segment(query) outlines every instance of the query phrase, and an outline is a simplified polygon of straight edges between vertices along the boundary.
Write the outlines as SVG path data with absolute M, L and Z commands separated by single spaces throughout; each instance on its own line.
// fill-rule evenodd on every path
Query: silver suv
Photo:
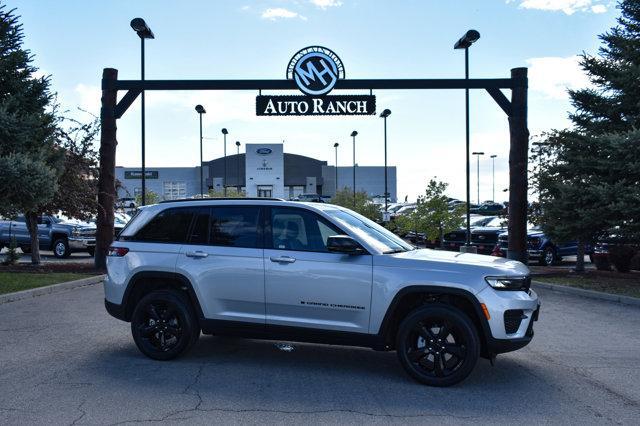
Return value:
M 530 288 L 529 270 L 522 263 L 494 257 L 415 248 L 379 225 L 350 210 L 330 204 L 291 202 L 272 199 L 206 199 L 162 203 L 141 209 L 120 234 L 109 251 L 108 276 L 104 283 L 106 308 L 112 316 L 129 322 L 137 348 L 152 359 L 169 360 L 183 353 L 197 341 L 199 333 L 368 347 L 378 350 L 396 350 L 401 364 L 412 377 L 427 385 L 448 386 L 467 378 L 480 356 L 491 358 L 500 353 L 516 350 L 530 343 L 539 308 L 538 296 Z

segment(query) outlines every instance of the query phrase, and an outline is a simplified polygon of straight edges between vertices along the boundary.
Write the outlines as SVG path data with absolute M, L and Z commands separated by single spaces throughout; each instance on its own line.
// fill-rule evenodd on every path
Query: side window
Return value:
M 157 215 L 141 229 L 136 234 L 131 240 L 145 242 L 174 243 L 180 244 L 185 242 L 187 237 L 187 233 L 193 217 L 194 209 L 186 208 L 180 208 L 178 209 L 169 209 L 161 212 Z
M 193 220 L 193 224 L 191 232 L 189 236 L 188 243 L 193 244 L 207 244 L 208 242 L 209 234 L 210 208 L 196 208 L 195 211 L 195 216 Z
M 326 245 L 329 236 L 343 234 L 340 230 L 319 216 L 312 212 L 300 209 L 284 208 L 271 208 L 272 248 L 277 249 L 303 251 L 324 252 L 328 251 Z
M 262 248 L 259 225 L 260 208 L 255 206 L 228 206 L 226 207 L 215 207 L 211 208 L 211 215 L 209 233 L 209 245 L 250 248 Z

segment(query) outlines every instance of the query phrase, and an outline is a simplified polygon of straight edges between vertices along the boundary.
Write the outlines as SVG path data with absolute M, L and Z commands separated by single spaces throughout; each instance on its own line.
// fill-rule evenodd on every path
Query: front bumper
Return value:
M 488 286 L 477 294 L 478 301 L 486 306 L 490 317 L 488 321 L 490 334 L 486 335 L 488 352 L 494 354 L 517 350 L 530 342 L 533 336 L 533 323 L 538 319 L 540 304 L 537 294 L 532 290 L 526 291 L 499 291 Z M 509 314 L 517 313 L 520 317 L 516 323 L 510 322 Z
M 68 239 L 69 249 L 76 251 L 84 251 L 95 248 L 96 242 L 95 238 L 79 237 L 69 237 Z
M 105 302 L 105 307 L 108 313 L 112 316 L 120 320 L 126 321 L 126 315 L 125 310 L 123 305 L 118 304 L 110 302 L 106 299 L 105 298 L 104 304 Z

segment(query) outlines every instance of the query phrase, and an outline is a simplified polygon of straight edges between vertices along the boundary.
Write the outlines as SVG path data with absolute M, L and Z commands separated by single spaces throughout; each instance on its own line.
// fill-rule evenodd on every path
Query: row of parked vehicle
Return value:
M 66 217 L 59 214 L 57 215 L 43 215 L 38 218 L 37 230 L 40 250 L 51 250 L 56 258 L 65 258 L 76 252 L 85 252 L 93 256 L 95 251 L 96 237 L 96 228 L 95 219 L 88 221 L 83 221 Z M 0 218 L 0 249 L 10 246 L 11 242 L 15 239 L 17 246 L 25 253 L 31 253 L 31 240 L 24 215 L 19 215 L 13 218 Z M 114 230 L 116 237 L 131 218 L 124 212 L 115 212 Z
M 497 216 L 488 216 L 472 215 L 470 225 L 471 231 L 470 244 L 474 246 L 479 254 L 492 255 L 502 257 L 506 257 L 508 242 L 507 219 Z M 527 241 L 529 259 L 542 265 L 551 265 L 561 261 L 563 257 L 577 255 L 577 242 L 558 243 L 553 241 L 538 227 L 533 227 L 528 230 Z M 421 233 L 409 232 L 405 237 L 414 243 L 423 245 L 428 248 L 442 248 L 449 251 L 459 251 L 461 246 L 466 245 L 467 231 L 465 227 L 458 230 L 444 234 L 442 244 L 439 239 L 431 240 L 427 238 Z M 585 252 L 593 258 L 593 249 L 588 245 Z

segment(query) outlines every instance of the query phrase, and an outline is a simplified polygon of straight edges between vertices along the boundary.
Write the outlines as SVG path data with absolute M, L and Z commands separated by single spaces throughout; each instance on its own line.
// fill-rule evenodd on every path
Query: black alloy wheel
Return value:
M 441 304 L 430 304 L 417 309 L 407 316 L 400 326 L 397 337 L 396 349 L 400 361 L 407 373 L 420 382 L 432 386 L 444 387 L 453 385 L 465 379 L 472 371 L 479 357 L 480 347 L 479 338 L 475 327 L 467 315 L 452 306 Z
M 195 313 L 186 295 L 170 290 L 161 290 L 152 292 L 141 299 L 136 306 L 132 317 L 131 326 L 133 338 L 137 346 L 146 356 L 158 360 L 167 360 L 172 359 L 186 352 L 198 339 L 200 331 Z

